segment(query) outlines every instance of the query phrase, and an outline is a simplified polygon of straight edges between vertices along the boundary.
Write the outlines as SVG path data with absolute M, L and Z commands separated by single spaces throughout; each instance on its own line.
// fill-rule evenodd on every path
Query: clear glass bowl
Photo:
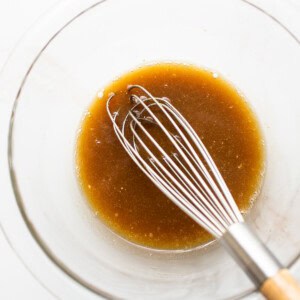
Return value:
M 9 136 L 9 155 L 11 178 L 15 196 L 23 217 L 35 240 L 58 267 L 81 285 L 98 294 L 108 298 L 145 299 L 216 299 L 239 298 L 252 292 L 254 288 L 246 276 L 218 244 L 206 248 L 183 252 L 161 251 L 140 248 L 125 241 L 113 233 L 96 218 L 82 195 L 76 179 L 74 156 L 77 131 L 84 112 L 98 90 L 122 73 L 144 63 L 160 61 L 187 62 L 219 71 L 244 93 L 259 117 L 265 137 L 267 153 L 267 168 L 262 192 L 248 219 L 258 234 L 284 265 L 290 266 L 297 260 L 300 248 L 300 220 L 299 216 L 300 148 L 300 100 L 299 80 L 300 58 L 299 43 L 284 28 L 268 15 L 243 0 L 224 1 L 220 0 L 183 1 L 175 0 L 155 1 L 151 0 L 101 1 L 81 1 L 77 0 L 65 6 L 64 17 L 52 21 L 54 25 L 48 32 L 38 31 L 35 35 L 41 42 L 37 48 L 34 40 L 24 48 L 24 55 L 34 50 L 35 54 L 27 68 L 15 100 Z

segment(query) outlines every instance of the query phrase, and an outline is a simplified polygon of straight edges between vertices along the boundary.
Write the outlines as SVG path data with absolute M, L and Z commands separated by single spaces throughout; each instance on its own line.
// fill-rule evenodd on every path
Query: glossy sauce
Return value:
M 122 147 L 113 131 L 112 124 L 107 114 L 105 105 L 109 94 L 113 91 L 116 95 L 114 101 L 116 108 L 121 105 L 129 105 L 127 90 L 128 84 L 140 84 L 157 97 L 168 97 L 176 107 L 190 123 L 199 135 L 215 161 L 241 211 L 246 212 L 251 206 L 259 191 L 264 167 L 264 153 L 262 136 L 255 116 L 240 93 L 230 84 L 215 73 L 192 66 L 177 64 L 156 64 L 158 65 L 145 66 L 124 75 L 105 88 L 104 93 L 95 99 L 90 106 L 82 122 L 77 144 L 77 153 L 76 157 L 79 181 L 89 203 L 99 218 L 118 234 L 131 241 L 149 247 L 163 249 L 186 249 L 206 243 L 213 238 L 203 229 L 188 217 L 159 191 L 149 179 L 141 172 Z

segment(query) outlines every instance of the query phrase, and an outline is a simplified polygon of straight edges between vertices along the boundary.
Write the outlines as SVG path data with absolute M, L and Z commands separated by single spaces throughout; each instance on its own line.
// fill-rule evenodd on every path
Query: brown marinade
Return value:
M 241 211 L 245 212 L 250 208 L 259 190 L 264 166 L 264 152 L 263 141 L 259 126 L 255 116 L 242 95 L 230 84 L 221 77 L 209 71 L 188 65 L 168 63 L 140 67 L 124 75 L 107 86 L 101 98 L 97 97 L 90 106 L 82 122 L 77 144 L 77 154 L 76 159 L 80 184 L 88 201 L 93 209 L 106 224 L 121 236 L 135 243 L 154 248 L 163 249 L 184 249 L 194 247 L 205 243 L 212 239 L 210 235 L 187 216 L 162 194 L 146 176 L 141 172 L 122 147 L 113 131 L 112 124 L 107 114 L 105 104 L 110 92 L 116 93 L 114 101 L 119 105 L 129 105 L 127 90 L 128 84 L 139 84 L 145 87 L 154 95 L 158 97 L 168 97 L 176 107 L 190 123 L 199 135 L 210 152 L 230 189 Z

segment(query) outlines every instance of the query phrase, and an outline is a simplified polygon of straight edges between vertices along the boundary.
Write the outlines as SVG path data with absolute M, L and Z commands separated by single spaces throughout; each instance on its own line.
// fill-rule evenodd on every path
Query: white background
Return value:
M 15 45 L 22 35 L 41 14 L 55 4 L 58 0 L 0 0 L 0 67 L 4 64 L 9 54 L 13 49 Z M 11 249 L 1 230 L 0 232 L 0 300 L 6 300 L 29 299 L 52 300 L 54 299 L 40 284 L 36 282 Z M 0 210 L 1 208 L 1 198 L 6 196 L 1 194 L 0 199 Z
M 53 6 L 60 1 L 54 0 L 0 0 L 0 68 L 2 67 L 10 53 L 22 35 L 34 22 L 39 17 Z M 54 298 L 38 283 L 35 280 L 22 264 L 10 247 L 2 231 L 0 231 L 0 299 L 8 300 L 23 299 L 32 299 L 53 300 Z M 300 39 L 300 0 L 251 0 L 251 2 L 266 10 L 279 20 Z M 1 208 L 1 198 L 6 196 L 1 194 L 0 197 L 0 210 Z M 0 168 L 0 177 L 1 175 L 1 166 Z M 0 166 L 4 164 L 0 163 Z

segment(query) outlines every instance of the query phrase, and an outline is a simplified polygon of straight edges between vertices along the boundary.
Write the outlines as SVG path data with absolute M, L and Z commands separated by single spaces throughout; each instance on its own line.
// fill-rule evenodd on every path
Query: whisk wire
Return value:
M 236 205 L 231 194 L 228 189 L 224 181 L 222 176 L 220 175 L 219 171 L 211 157 L 205 147 L 201 140 L 190 125 L 173 106 L 173 110 L 177 112 L 178 115 L 174 114 L 175 118 L 180 122 L 182 122 L 185 129 L 189 133 L 198 149 L 211 170 L 213 171 L 212 173 L 216 180 L 213 180 L 207 169 L 193 148 L 191 149 L 193 156 L 186 150 L 187 153 L 193 161 L 194 161 L 205 178 L 212 187 L 212 191 L 221 199 L 220 203 L 224 205 L 225 209 L 225 212 L 231 215 L 231 220 L 235 222 L 238 221 L 243 221 L 240 218 L 240 212 L 236 209 Z M 185 148 L 183 144 L 179 141 L 177 141 L 181 144 L 182 148 Z M 200 148 L 199 146 L 197 143 L 200 143 Z
M 210 201 L 218 204 L 226 220 L 228 225 L 229 225 L 239 220 L 234 212 L 230 214 L 232 210 L 230 206 L 228 206 L 226 199 L 222 193 L 223 188 L 222 189 L 218 188 L 215 182 L 210 175 L 192 146 L 189 142 L 185 135 L 173 119 L 166 110 L 167 109 L 176 119 L 184 128 L 187 131 L 191 131 L 190 133 L 196 137 L 195 143 L 202 142 L 197 135 L 189 125 L 180 113 L 174 114 L 172 110 L 176 110 L 170 103 L 166 101 L 166 106 L 162 104 L 154 97 L 144 88 L 140 86 L 134 85 L 128 89 L 139 88 L 145 92 L 161 109 L 165 115 L 172 124 L 177 132 L 184 141 L 188 147 L 192 154 L 193 159 L 197 161 L 197 165 L 200 171 L 204 176 L 213 189 L 211 190 L 204 181 L 202 177 L 190 162 L 190 160 L 186 157 L 177 144 L 180 141 L 172 139 L 170 134 L 162 124 L 151 110 L 146 105 L 142 99 L 136 95 L 132 95 L 136 102 L 140 103 L 144 108 L 162 128 L 161 128 L 176 148 L 180 153 L 193 172 L 196 177 L 204 187 L 205 189 L 210 195 L 215 200 L 214 193 L 218 194 L 217 195 L 222 201 Z M 205 154 L 202 150 L 201 153 L 207 155 L 207 150 Z M 225 209 L 221 207 L 222 203 Z M 225 183 L 225 187 L 228 191 L 226 184 Z M 199 148 L 201 149 L 205 146 L 202 144 L 203 147 Z
M 206 208 L 211 216 L 213 216 L 218 219 L 221 224 L 226 228 L 226 223 L 221 217 L 221 215 L 216 213 L 211 204 L 204 196 L 193 184 L 180 168 L 171 158 L 159 144 L 151 135 L 145 128 L 139 120 L 130 112 L 129 113 L 135 123 L 131 122 L 130 125 L 132 132 L 139 142 L 151 157 L 167 175 L 173 182 L 176 181 L 176 185 L 183 191 L 186 197 L 190 198 L 193 204 L 199 208 L 200 206 Z M 170 168 L 170 171 L 164 167 L 161 163 L 153 153 L 146 145 L 141 138 L 134 128 L 133 124 L 137 125 L 145 134 L 151 141 L 160 152 L 163 156 L 163 158 L 167 163 Z M 198 202 L 196 201 L 198 197 L 201 199 Z M 194 193 L 197 194 L 193 197 Z M 199 202 L 202 204 L 199 206 Z M 206 210 L 203 211 L 206 213 Z
M 175 200 L 176 204 L 186 213 L 193 219 L 199 223 L 200 220 L 202 226 L 211 233 L 216 236 L 222 236 L 223 231 L 217 223 L 213 222 L 213 218 L 209 218 L 208 213 L 202 209 L 200 213 L 191 203 L 190 204 L 182 194 L 178 192 L 174 185 L 166 184 L 167 181 L 160 171 L 160 175 L 164 178 L 165 182 L 159 177 L 156 173 L 144 160 L 124 136 L 124 130 L 120 130 L 116 123 L 116 118 L 118 115 L 118 113 L 111 113 L 109 110 L 109 102 L 114 95 L 111 95 L 107 103 L 107 107 L 111 121 L 113 122 L 113 127 L 117 137 L 122 145 L 127 151 L 130 156 L 133 160 L 139 167 L 151 180 L 155 184 L 171 199 Z
M 200 208 L 200 211 L 190 203 L 187 204 L 184 196 L 178 190 L 166 177 L 153 162 L 151 159 L 151 162 L 156 169 L 159 174 L 163 179 L 162 181 L 159 176 L 157 177 L 155 173 L 153 174 L 159 182 L 161 182 L 162 186 L 171 192 L 180 203 L 189 210 L 190 209 L 191 209 L 194 215 L 193 219 L 197 222 L 197 219 L 202 221 L 204 225 L 202 226 L 205 228 L 210 232 L 213 233 L 218 236 L 221 236 L 223 231 L 221 227 L 216 223 L 211 222 L 209 218 L 206 217 L 213 217 L 211 216 L 210 216 L 210 212 L 203 210 L 203 207 Z
M 243 219 L 221 175 L 201 140 L 191 126 L 173 106 L 167 98 L 160 98 L 152 96 L 145 88 L 137 85 L 128 87 L 129 92 L 136 88 L 143 92 L 146 96 L 138 96 L 134 93 L 129 97 L 134 104 L 121 121 L 121 125 L 116 124 L 120 112 L 110 112 L 110 103 L 114 95 L 110 96 L 107 102 L 107 110 L 113 125 L 114 130 L 122 145 L 134 161 L 159 189 L 163 192 L 192 218 L 215 236 L 221 237 L 230 225 L 242 221 Z M 175 150 L 170 156 L 166 151 L 145 127 L 143 122 L 155 124 L 162 132 Z M 157 108 L 165 119 L 161 120 L 152 109 Z M 168 122 L 172 129 L 167 128 L 163 121 Z M 148 143 L 154 147 L 152 151 L 149 147 Z

